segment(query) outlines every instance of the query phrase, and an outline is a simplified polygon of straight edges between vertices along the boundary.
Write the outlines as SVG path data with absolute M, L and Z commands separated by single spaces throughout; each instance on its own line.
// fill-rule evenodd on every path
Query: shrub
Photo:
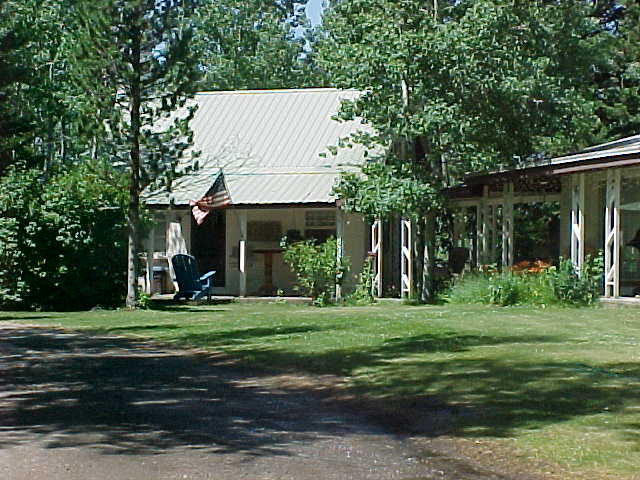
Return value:
M 588 257 L 583 267 L 582 274 L 578 275 L 569 260 L 561 260 L 559 266 L 555 267 L 539 262 L 520 264 L 506 272 L 488 271 L 471 274 L 462 277 L 452 285 L 446 299 L 453 303 L 481 303 L 505 306 L 522 304 L 537 305 L 561 304 L 566 305 L 590 305 L 596 303 L 599 296 L 602 269 L 600 261 Z
M 348 261 L 344 257 L 339 263 L 336 255 L 337 245 L 335 238 L 331 237 L 326 242 L 318 243 L 314 240 L 297 241 L 289 244 L 284 238 L 282 244 L 284 249 L 283 258 L 297 276 L 300 287 L 304 293 L 310 296 L 315 304 L 321 306 L 331 302 L 336 284 L 341 285 L 348 269 Z
M 603 268 L 601 257 L 592 257 L 588 256 L 585 260 L 580 275 L 577 274 L 573 265 L 570 260 L 565 259 L 561 259 L 558 268 L 550 271 L 550 277 L 553 290 L 555 296 L 562 304 L 579 305 L 590 305 L 596 303 L 599 297 L 601 285 Z
M 355 305 L 367 305 L 372 304 L 375 300 L 373 293 L 374 272 L 372 262 L 373 261 L 372 257 L 368 257 L 363 264 L 361 273 L 358 276 L 358 282 L 354 291 L 348 295 L 345 301 L 346 304 Z
M 0 308 L 56 309 L 61 310 L 90 308 L 97 305 L 112 306 L 121 304 L 125 287 L 126 257 L 125 221 L 122 198 L 126 189 L 104 182 L 103 173 L 85 165 L 43 180 L 41 171 L 17 166 L 10 168 L 0 182 Z

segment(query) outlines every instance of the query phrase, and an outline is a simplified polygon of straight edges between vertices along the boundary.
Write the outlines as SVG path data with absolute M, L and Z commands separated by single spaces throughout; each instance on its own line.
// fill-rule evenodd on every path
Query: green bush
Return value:
M 552 288 L 555 296 L 562 304 L 579 305 L 590 305 L 597 302 L 600 294 L 603 268 L 601 257 L 587 257 L 582 268 L 580 275 L 577 274 L 570 260 L 561 259 L 558 268 L 549 272 Z
M 595 304 L 599 298 L 602 269 L 601 262 L 588 257 L 579 276 L 569 260 L 561 260 L 558 267 L 550 267 L 534 273 L 525 271 L 519 272 L 479 272 L 465 275 L 453 283 L 446 297 L 450 303 L 476 303 L 493 304 L 502 306 L 519 305 L 573 305 L 578 306 Z
M 371 305 L 375 300 L 373 293 L 374 271 L 372 263 L 372 258 L 368 257 L 363 264 L 362 270 L 358 277 L 358 281 L 355 290 L 345 298 L 345 303 L 349 305 Z
M 341 285 L 348 269 L 348 262 L 345 257 L 338 263 L 336 252 L 337 248 L 336 238 L 331 237 L 326 242 L 318 243 L 314 240 L 307 240 L 289 243 L 284 238 L 282 244 L 284 250 L 283 257 L 285 261 L 291 268 L 298 278 L 299 286 L 305 294 L 310 296 L 315 304 L 321 306 L 329 303 L 334 295 L 335 285 Z
M 85 165 L 44 179 L 41 171 L 17 166 L 10 168 L 0 180 L 0 308 L 54 309 L 59 310 L 84 309 L 96 306 L 113 306 L 121 304 L 125 287 L 126 257 L 126 230 L 123 202 L 126 190 L 119 184 L 112 185 L 103 180 L 104 172 Z

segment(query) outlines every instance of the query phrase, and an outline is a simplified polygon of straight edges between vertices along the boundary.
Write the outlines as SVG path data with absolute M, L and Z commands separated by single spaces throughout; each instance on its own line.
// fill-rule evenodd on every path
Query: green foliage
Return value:
M 388 218 L 394 213 L 409 217 L 425 213 L 428 209 L 441 206 L 442 202 L 438 192 L 431 183 L 425 182 L 411 172 L 410 165 L 394 165 L 376 161 L 364 164 L 361 173 L 345 172 L 341 177 L 340 181 L 334 188 L 334 194 L 341 199 L 346 210 L 362 214 L 367 220 L 372 221 L 379 218 Z
M 506 271 L 507 272 L 478 272 L 465 275 L 454 282 L 446 296 L 448 302 L 460 304 L 493 304 L 502 306 L 521 305 L 546 305 L 587 306 L 597 303 L 599 297 L 602 274 L 602 263 L 600 259 L 587 258 L 580 275 L 576 272 L 570 260 L 561 259 L 558 267 L 549 267 L 535 273 Z
M 322 86 L 324 82 L 321 74 L 313 64 L 313 54 L 305 44 L 313 41 L 311 29 L 305 27 L 304 9 L 293 1 L 259 0 L 205 0 L 197 10 L 198 24 L 197 41 L 202 44 L 203 55 L 200 60 L 205 75 L 200 84 L 203 90 L 265 89 L 278 88 L 297 88 L 305 86 Z
M 10 167 L 0 184 L 0 308 L 85 309 L 98 305 L 105 306 L 120 305 L 122 301 L 125 270 L 125 224 L 123 206 L 122 183 L 109 184 L 102 179 L 107 172 L 87 165 L 53 176 L 45 184 L 42 172 L 34 169 L 27 170 L 20 166 Z
M 598 106 L 598 114 L 605 128 L 606 138 L 613 139 L 637 134 L 640 130 L 640 5 L 633 1 L 626 1 L 624 8 L 609 6 L 609 11 L 602 14 L 605 19 L 607 30 L 604 34 L 608 37 L 612 47 L 612 52 L 606 64 L 597 72 L 595 85 L 600 102 Z
M 336 285 L 341 285 L 348 270 L 348 260 L 343 258 L 338 261 L 337 254 L 337 240 L 331 236 L 326 242 L 318 243 L 314 240 L 306 240 L 287 244 L 285 239 L 282 245 L 285 250 L 283 254 L 284 261 L 288 264 L 298 277 L 298 281 L 304 293 L 311 297 L 315 305 L 322 306 L 329 304 L 333 296 Z
M 595 304 L 599 298 L 602 279 L 603 268 L 603 264 L 601 256 L 594 257 L 588 256 L 585 260 L 579 275 L 569 259 L 561 259 L 559 265 L 556 269 L 549 272 L 552 288 L 555 296 L 562 304 L 579 305 L 588 305 Z
M 358 281 L 355 290 L 346 297 L 345 303 L 349 305 L 368 305 L 374 303 L 375 299 L 373 294 L 374 286 L 374 276 L 375 276 L 371 257 L 368 257 L 363 264 L 362 270 L 358 276 Z

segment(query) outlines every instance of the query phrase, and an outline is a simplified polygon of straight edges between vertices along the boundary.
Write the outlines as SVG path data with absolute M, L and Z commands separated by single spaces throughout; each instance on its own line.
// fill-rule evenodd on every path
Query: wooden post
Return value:
M 513 185 L 511 182 L 504 185 L 503 197 L 504 195 L 502 211 L 502 267 L 509 267 L 513 265 L 514 261 L 514 218 Z
M 401 298 L 410 298 L 413 290 L 413 266 L 412 249 L 413 239 L 412 224 L 411 220 L 402 218 L 400 222 L 401 232 L 401 256 L 400 260 L 401 268 L 401 279 L 400 283 L 401 287 Z
M 239 211 L 238 218 L 240 235 L 239 246 L 239 297 L 246 297 L 246 284 L 247 276 L 246 278 L 247 238 L 247 215 L 246 211 Z
M 584 215 L 585 193 L 585 178 L 584 174 L 573 175 L 572 182 L 571 221 L 571 261 L 578 274 L 582 267 L 584 260 Z
M 382 249 L 382 220 L 376 220 L 371 226 L 371 254 L 375 256 L 374 269 L 374 278 L 373 285 L 374 291 L 373 293 L 375 297 L 382 297 L 382 272 L 383 268 Z
M 146 243 L 147 244 L 146 255 L 146 277 L 145 294 L 151 295 L 154 293 L 162 293 L 160 292 L 153 292 L 153 253 L 155 249 L 154 244 L 156 226 L 155 225 L 150 229 L 149 237 Z
M 344 255 L 344 212 L 339 207 L 336 213 L 336 258 L 338 267 L 341 263 Z M 336 300 L 340 300 L 342 297 L 342 287 L 340 283 L 335 283 L 335 296 Z
M 607 171 L 606 189 L 605 222 L 605 239 L 604 243 L 605 263 L 604 297 L 616 297 L 620 296 L 619 272 L 620 242 L 621 238 L 620 231 L 620 210 L 621 178 L 619 169 L 611 170 Z
M 477 208 L 477 236 L 478 242 L 477 263 L 478 267 L 488 263 L 489 257 L 488 252 L 489 254 L 489 215 L 487 202 L 488 196 L 488 186 L 483 186 L 483 196 Z

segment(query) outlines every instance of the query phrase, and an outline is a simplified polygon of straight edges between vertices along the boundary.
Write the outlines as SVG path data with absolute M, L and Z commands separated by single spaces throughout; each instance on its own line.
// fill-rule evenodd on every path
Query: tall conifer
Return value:
M 94 93 L 100 107 L 109 111 L 104 115 L 103 138 L 98 139 L 114 165 L 126 169 L 129 177 L 127 307 L 135 307 L 137 299 L 138 256 L 141 239 L 140 216 L 140 195 L 146 185 L 167 185 L 176 173 L 179 161 L 191 144 L 192 136 L 188 124 L 195 110 L 187 104 L 194 92 L 200 73 L 198 66 L 199 52 L 193 40 L 195 31 L 194 16 L 197 0 L 100 0 L 84 6 L 80 14 L 86 32 L 78 45 L 77 59 L 77 81 L 90 93 Z

